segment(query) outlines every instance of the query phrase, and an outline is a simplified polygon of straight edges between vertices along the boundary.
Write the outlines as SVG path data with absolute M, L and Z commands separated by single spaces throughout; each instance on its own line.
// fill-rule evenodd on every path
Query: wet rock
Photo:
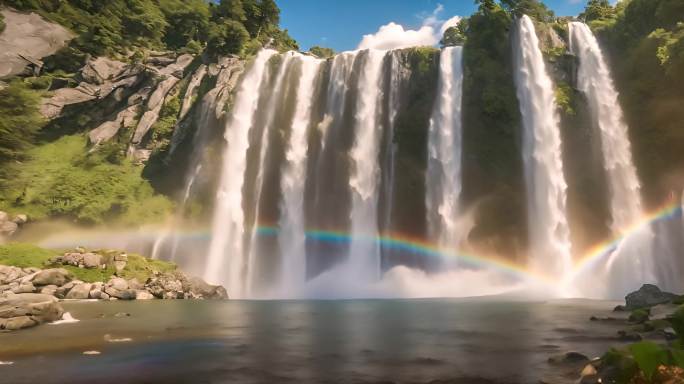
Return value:
M 50 269 L 46 269 L 41 271 L 36 274 L 32 281 L 34 285 L 39 286 L 51 285 L 62 286 L 71 280 L 71 276 L 69 272 L 65 269 L 61 268 L 54 268 Z
M 228 297 L 226 290 L 221 286 L 217 286 L 209 284 L 200 278 L 194 277 L 189 279 L 189 292 L 200 298 L 211 299 L 227 299 Z
M 120 290 L 124 290 L 129 288 L 129 284 L 128 283 L 125 279 L 121 278 L 111 278 L 107 285 L 110 286 L 115 289 Z
M 114 298 L 122 300 L 132 300 L 136 298 L 136 291 L 131 289 L 124 289 L 120 290 L 113 287 L 106 287 L 105 292 L 111 297 L 109 298 Z
M 588 362 L 590 359 L 586 356 L 578 352 L 572 351 L 563 354 L 550 357 L 548 360 L 549 363 L 569 363 Z
M 631 331 L 624 330 L 620 330 L 619 332 L 618 330 L 618 338 L 620 341 L 631 342 L 637 342 L 642 340 L 642 336 L 635 332 Z
M 651 307 L 656 305 L 670 302 L 678 297 L 678 296 L 672 293 L 661 291 L 657 286 L 650 284 L 645 284 L 638 290 L 629 294 L 625 297 L 626 303 L 626 307 L 628 310 L 632 310 L 640 308 Z

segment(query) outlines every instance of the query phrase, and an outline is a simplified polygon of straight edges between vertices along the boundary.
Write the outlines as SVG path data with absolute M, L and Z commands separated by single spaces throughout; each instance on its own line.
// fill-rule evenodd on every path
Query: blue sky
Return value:
M 439 21 L 444 21 L 456 15 L 467 16 L 473 13 L 476 8 L 473 0 L 276 0 L 281 10 L 281 26 L 289 30 L 290 35 L 297 40 L 302 50 L 306 50 L 314 45 L 327 46 L 339 51 L 356 49 L 365 34 L 375 34 L 380 27 L 391 22 L 401 25 L 405 29 L 418 30 L 440 5 L 443 9 L 433 17 Z M 584 7 L 586 0 L 545 0 L 544 2 L 558 15 L 577 15 Z M 436 35 L 439 26 L 434 27 Z

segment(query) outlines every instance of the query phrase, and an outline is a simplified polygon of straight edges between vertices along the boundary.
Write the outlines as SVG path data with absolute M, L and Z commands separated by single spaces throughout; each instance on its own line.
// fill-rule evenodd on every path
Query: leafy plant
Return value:
M 668 352 L 660 346 L 651 342 L 645 341 L 630 345 L 629 349 L 633 356 L 637 364 L 648 380 L 651 380 L 658 367 L 661 365 L 666 365 L 669 363 Z

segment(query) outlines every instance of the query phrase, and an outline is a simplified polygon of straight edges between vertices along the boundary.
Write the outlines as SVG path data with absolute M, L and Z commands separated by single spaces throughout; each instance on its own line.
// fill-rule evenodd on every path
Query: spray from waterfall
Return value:
M 462 47 L 445 47 L 440 54 L 440 64 L 436 107 L 430 120 L 428 136 L 428 154 L 426 184 L 426 204 L 430 237 L 446 249 L 459 249 L 461 234 L 458 227 L 459 203 L 461 188 L 461 159 L 462 137 L 461 114 L 462 86 L 463 75 L 462 66 Z
M 281 217 L 279 223 L 280 232 L 278 237 L 281 253 L 281 261 L 280 290 L 281 294 L 300 290 L 304 285 L 306 277 L 305 223 L 304 218 L 304 180 L 306 176 L 308 141 L 309 128 L 311 121 L 314 88 L 316 79 L 319 73 L 322 61 L 309 56 L 298 55 L 297 59 L 301 73 L 297 87 L 295 112 L 291 128 L 289 142 L 285 157 L 286 162 L 283 166 L 283 171 L 281 179 L 281 191 L 282 195 L 280 205 Z
M 514 38 L 514 77 L 523 125 L 523 138 L 522 149 L 528 209 L 528 228 L 530 236 L 531 267 L 535 270 L 542 271 L 560 277 L 566 275 L 570 270 L 572 263 L 570 250 L 569 229 L 566 213 L 566 191 L 567 187 L 563 172 L 559 126 L 559 117 L 555 103 L 553 83 L 547 73 L 534 26 L 530 18 L 523 15 L 517 22 Z
M 371 281 L 379 279 L 381 270 L 379 245 L 374 241 L 378 234 L 377 210 L 380 172 L 378 159 L 379 155 L 379 145 L 382 134 L 382 126 L 379 122 L 379 118 L 382 93 L 381 75 L 386 52 L 378 50 L 371 49 L 366 51 L 361 71 L 359 82 L 355 121 L 355 140 L 350 152 L 350 157 L 353 164 L 353 169 L 348 183 L 352 194 L 351 221 L 351 231 L 353 238 L 350 248 L 350 254 L 348 263 L 355 276 L 362 281 Z
M 204 275 L 205 279 L 211 282 L 224 284 L 231 293 L 232 297 L 239 298 L 244 297 L 246 285 L 245 276 L 246 262 L 242 242 L 244 231 L 244 213 L 242 205 L 242 190 L 246 165 L 246 153 L 249 145 L 248 136 L 257 107 L 262 80 L 270 58 L 278 52 L 272 50 L 261 50 L 243 79 L 237 94 L 232 114 L 227 124 L 225 132 L 226 145 L 217 196 L 209 252 Z

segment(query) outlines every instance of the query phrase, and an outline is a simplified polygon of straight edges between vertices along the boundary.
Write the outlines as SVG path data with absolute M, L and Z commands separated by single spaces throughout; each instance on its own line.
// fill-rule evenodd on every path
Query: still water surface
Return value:
M 591 315 L 612 316 L 613 302 L 576 300 L 525 302 L 494 299 L 432 299 L 424 300 L 278 301 L 224 301 L 74 302 L 63 305 L 80 323 L 47 325 L 19 332 L 0 334 L 0 361 L 12 361 L 13 365 L 0 365 L 0 383 L 375 383 L 386 382 L 409 383 L 507 383 L 572 382 L 575 377 L 566 376 L 563 368 L 547 363 L 550 356 L 575 350 L 593 358 L 619 342 L 615 339 L 616 325 L 588 321 Z M 91 350 L 100 351 L 100 355 L 82 355 Z

